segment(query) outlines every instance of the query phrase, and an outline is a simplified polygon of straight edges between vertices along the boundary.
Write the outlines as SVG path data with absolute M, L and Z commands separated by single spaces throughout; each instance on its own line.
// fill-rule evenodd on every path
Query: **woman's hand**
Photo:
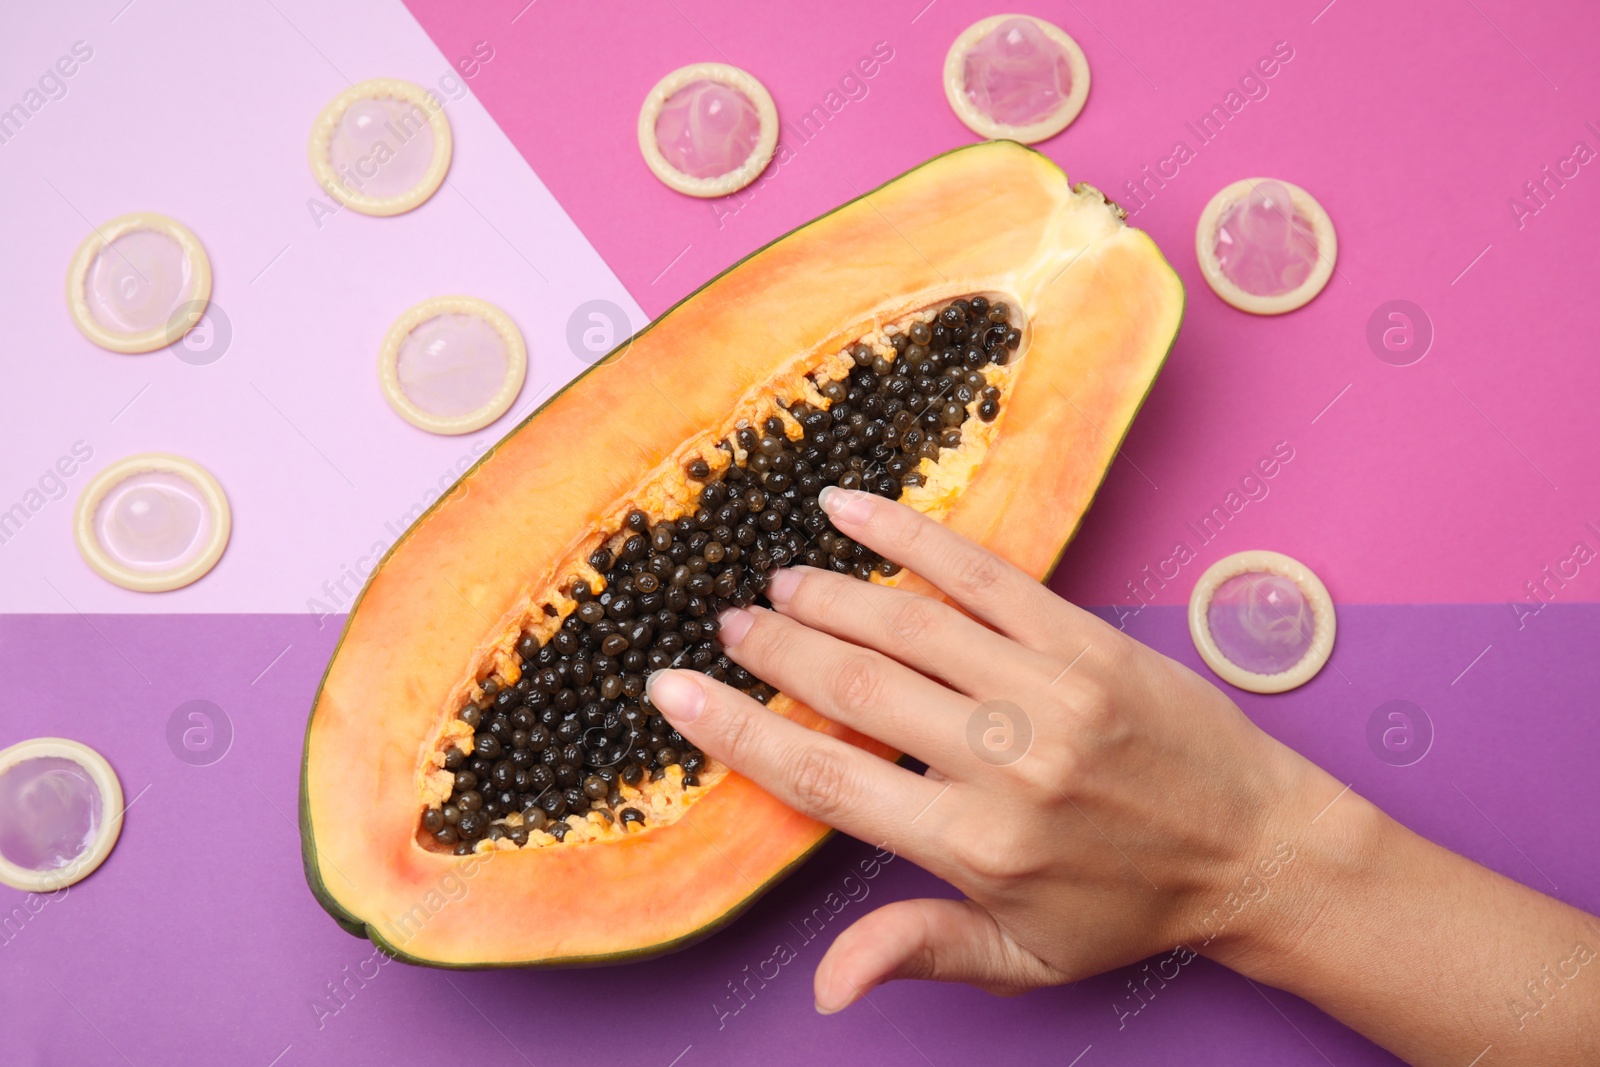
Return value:
M 722 617 L 721 642 L 737 663 L 825 716 L 924 761 L 924 776 L 780 717 L 739 692 L 694 671 L 661 671 L 650 679 L 650 700 L 686 738 L 802 812 L 910 859 L 961 889 L 967 900 L 900 900 L 868 914 L 836 938 L 814 978 L 818 1011 L 837 1012 L 890 978 L 965 981 L 1002 994 L 1069 981 L 1160 953 L 1202 953 L 1256 978 L 1298 993 L 1399 1054 L 1422 1063 L 1502 1062 L 1579 1063 L 1593 1050 L 1600 999 L 1600 927 L 1591 918 L 1412 835 L 1329 775 L 1258 730 L 1224 694 L 1192 672 L 1058 598 L 1015 567 L 907 507 L 865 493 L 827 489 L 821 501 L 838 530 L 933 584 L 954 604 L 808 567 L 777 572 L 767 593 L 776 610 L 731 610 Z M 1543 962 L 1584 974 L 1539 1003 L 1523 990 Z
M 815 992 L 819 1010 L 835 1012 L 887 978 L 959 979 L 1002 993 L 1069 981 L 1208 937 L 1193 917 L 1244 897 L 1256 862 L 1277 860 L 1268 817 L 1305 778 L 1305 762 L 1255 728 L 1223 694 L 1191 672 L 1055 596 L 1032 578 L 911 509 L 867 494 L 828 490 L 823 503 L 839 530 L 933 583 L 967 614 L 929 597 L 810 568 L 779 571 L 767 593 L 776 610 L 729 611 L 722 620 L 721 641 L 735 662 L 826 716 L 916 757 L 931 768 L 925 777 L 775 716 L 755 701 L 696 672 L 664 671 L 651 682 L 651 700 L 686 737 L 804 813 L 907 857 L 961 889 L 970 899 L 901 901 L 872 912 L 839 937 L 818 970 Z M 1328 780 L 1325 801 L 1340 789 Z

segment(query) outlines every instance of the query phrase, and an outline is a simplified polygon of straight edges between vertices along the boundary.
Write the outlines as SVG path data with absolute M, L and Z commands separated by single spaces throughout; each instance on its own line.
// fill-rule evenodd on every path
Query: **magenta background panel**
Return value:
M 1589 46 L 1600 37 L 1600 8 L 1582 3 L 1436 0 L 1399 4 L 1355 0 L 1087 3 L 1024 3 L 1020 9 L 1058 22 L 1084 46 L 1094 75 L 1090 99 L 1075 125 L 1040 147 L 1072 174 L 1126 203 L 1186 281 L 1190 306 L 1179 342 L 1054 587 L 1085 604 L 1136 604 L 1127 587 L 1186 540 L 1198 557 L 1154 597 L 1181 603 L 1202 567 L 1226 552 L 1265 546 L 1302 558 L 1322 575 L 1336 599 L 1353 602 L 1512 601 L 1581 540 L 1600 546 L 1600 423 L 1592 417 L 1600 366 L 1592 356 L 1600 306 L 1592 297 L 1600 207 L 1600 168 L 1588 163 L 1520 221 L 1507 203 L 1584 144 L 1599 152 L 1600 72 Z M 776 236 L 942 151 L 974 139 L 945 105 L 939 77 L 949 41 L 993 7 L 962 0 L 764 5 L 698 0 L 608 5 L 411 0 L 410 7 L 447 55 L 465 54 L 481 39 L 496 53 L 472 89 L 648 313 L 658 314 L 713 274 Z M 710 204 L 673 194 L 647 172 L 634 142 L 639 103 L 665 71 L 700 60 L 722 60 L 752 71 L 773 92 L 794 157 L 740 197 Z M 1308 188 L 1332 214 L 1341 240 L 1337 273 L 1320 299 L 1291 316 L 1258 320 L 1222 305 L 1197 275 L 1192 230 L 1204 203 L 1227 182 L 1255 175 L 1279 176 Z M 1394 298 L 1420 304 L 1436 332 L 1431 352 L 1409 368 L 1380 363 L 1365 341 L 1369 316 Z M 1294 449 L 1295 460 L 1207 544 L 1189 530 L 1280 440 Z M 1189 129 L 1281 40 L 1294 54 L 1208 144 Z M 820 129 L 797 132 L 792 122 L 824 100 L 875 46 L 893 54 Z M 1144 201 L 1126 189 L 1170 156 L 1181 139 L 1195 154 Z M 1559 588 L 1558 599 L 1600 600 L 1600 566 Z

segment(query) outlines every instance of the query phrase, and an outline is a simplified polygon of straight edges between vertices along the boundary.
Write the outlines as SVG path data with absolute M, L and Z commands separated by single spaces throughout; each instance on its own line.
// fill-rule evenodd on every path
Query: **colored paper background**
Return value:
M 1155 600 L 1182 603 L 1198 571 L 1227 552 L 1274 547 L 1314 567 L 1338 599 L 1363 603 L 1511 601 L 1580 539 L 1600 550 L 1600 426 L 1589 414 L 1600 391 L 1600 362 L 1588 358 L 1600 321 L 1591 281 L 1600 215 L 1600 173 L 1587 164 L 1520 227 L 1506 203 L 1583 142 L 1599 153 L 1600 70 L 1579 43 L 1600 39 L 1600 9 L 1580 4 L 1243 0 L 1224 4 L 1037 4 L 1022 9 L 1055 20 L 1086 49 L 1093 85 L 1080 119 L 1042 148 L 1071 175 L 1126 203 L 1182 276 L 1190 294 L 1182 334 L 1054 587 L 1082 604 L 1128 603 L 1128 586 L 1187 538 L 1198 557 Z M 780 234 L 948 148 L 975 140 L 945 104 L 940 79 L 946 48 L 963 27 L 995 10 L 962 1 L 770 5 L 754 20 L 743 4 L 687 0 L 637 6 L 599 32 L 592 7 L 511 0 L 468 8 L 441 0 L 412 0 L 411 7 L 448 55 L 488 40 L 497 52 L 473 90 L 647 311 L 656 315 L 715 272 Z M 744 197 L 708 205 L 673 194 L 648 174 L 634 143 L 639 102 L 664 71 L 707 58 L 755 71 L 774 96 L 795 156 Z M 1336 275 L 1312 305 L 1281 318 L 1254 319 L 1221 304 L 1197 274 L 1193 226 L 1208 199 L 1230 181 L 1259 175 L 1282 177 L 1311 191 L 1333 217 L 1340 241 Z M 1369 316 L 1396 298 L 1420 304 L 1434 328 L 1433 350 L 1409 368 L 1380 363 L 1366 343 Z M 1209 545 L 1187 532 L 1280 440 L 1296 449 L 1293 463 Z M 1207 145 L 1188 130 L 1282 40 L 1294 55 Z M 881 41 L 894 55 L 809 141 L 794 126 Z M 1139 208 L 1124 186 L 1170 155 L 1182 139 L 1196 156 Z M 1560 590 L 1563 599 L 1600 599 L 1599 567 Z
M 599 1055 L 617 1062 L 690 1065 L 809 1064 L 954 1065 L 1009 1060 L 1090 1067 L 1109 1064 L 1391 1064 L 1397 1061 L 1306 1003 L 1198 959 L 1136 999 L 1146 977 L 1138 966 L 1004 1001 L 967 987 L 897 982 L 870 993 L 870 1002 L 827 1018 L 812 1010 L 811 974 L 833 936 L 869 909 L 894 899 L 954 892 L 903 858 L 861 877 L 872 847 L 839 837 L 736 922 L 697 946 L 647 963 L 576 971 L 455 973 L 374 962 L 374 947 L 339 930 L 307 891 L 298 861 L 297 782 L 303 718 L 334 640 L 291 616 L 65 616 L 0 616 L 0 681 L 7 694 L 30 694 L 25 722 L 9 715 L 0 742 L 57 732 L 91 741 L 115 763 L 130 803 L 121 842 L 101 869 L 65 894 L 33 899 L 0 886 L 0 1008 L 10 1063 L 71 1065 L 425 1063 L 458 1058 L 501 1064 L 571 1064 Z M 1425 835 L 1514 878 L 1591 910 L 1600 906 L 1593 844 L 1600 793 L 1592 762 L 1600 742 L 1590 686 L 1600 605 L 1553 607 L 1518 644 L 1497 649 L 1461 677 L 1461 640 L 1486 641 L 1498 628 L 1498 606 L 1346 607 L 1331 669 L 1285 698 L 1235 694 L 1254 721 Z M 1375 709 L 1400 698 L 1422 707 L 1433 744 L 1415 765 L 1394 767 L 1367 740 Z M 1129 624 L 1131 633 L 1201 671 L 1179 607 L 1153 607 Z M 182 762 L 168 746 L 172 719 L 210 731 L 209 766 Z M 796 954 L 771 977 L 780 942 Z M 835 915 L 823 904 L 830 893 L 852 901 Z M 192 701 L 208 701 L 203 722 L 187 719 Z
M 614 19 L 588 4 L 414 4 L 437 50 L 389 7 L 128 10 L 119 17 L 30 8 L 1 45 L 9 70 L 42 71 L 77 38 L 100 42 L 96 57 L 3 150 L 8 247 L 35 250 L 0 263 L 10 316 L 12 386 L 0 399 L 12 446 L 0 453 L 0 509 L 15 504 L 77 439 L 96 448 L 91 466 L 0 548 L 0 611 L 316 611 L 349 599 L 324 587 L 370 564 L 371 548 L 473 447 L 506 431 L 511 415 L 469 439 L 435 439 L 399 421 L 372 386 L 375 349 L 390 321 L 419 298 L 462 289 L 504 304 L 528 335 L 532 366 L 517 412 L 585 366 L 566 344 L 567 322 L 589 299 L 612 300 L 637 325 L 759 245 L 941 151 L 973 139 L 945 105 L 938 78 L 948 40 L 987 10 L 967 3 L 768 7 L 755 19 L 734 3 L 644 3 Z M 1080 120 L 1042 147 L 1070 173 L 1125 201 L 1184 278 L 1190 294 L 1184 330 L 1054 587 L 1081 603 L 1137 605 L 1128 588 L 1187 540 L 1197 558 L 1153 599 L 1178 604 L 1201 568 L 1227 552 L 1268 545 L 1313 565 L 1338 599 L 1361 603 L 1514 602 L 1582 540 L 1600 550 L 1600 425 L 1590 416 L 1600 364 L 1586 357 L 1600 324 L 1588 268 L 1600 207 L 1588 165 L 1519 224 L 1507 202 L 1583 143 L 1600 152 L 1600 71 L 1577 46 L 1600 35 L 1600 12 L 1588 5 L 1239 3 L 1043 8 L 1085 46 L 1095 80 Z M 218 303 L 235 322 L 233 349 L 209 366 L 101 352 L 80 336 L 61 311 L 61 275 L 88 222 L 148 206 L 185 218 L 212 250 Z M 689 61 L 724 58 L 760 73 L 784 115 L 799 121 L 881 40 L 894 55 L 849 103 L 747 195 L 710 204 L 669 192 L 646 171 L 635 145 L 638 102 L 662 72 Z M 213 468 L 235 499 L 236 539 L 224 566 L 196 585 L 153 600 L 112 588 L 82 566 L 70 544 L 71 502 L 89 474 L 121 455 L 152 448 L 185 452 Z M 314 218 L 303 144 L 311 117 L 350 79 L 401 74 L 429 86 L 486 47 L 464 98 L 446 105 L 459 134 L 449 188 L 401 219 Z M 1337 274 L 1317 301 L 1290 316 L 1256 320 L 1221 304 L 1197 276 L 1192 225 L 1214 191 L 1243 175 L 1283 176 L 1318 195 L 1340 232 Z M 1433 326 L 1432 350 L 1412 367 L 1388 366 L 1367 347 L 1368 318 L 1398 298 L 1418 303 Z M 1280 440 L 1297 459 L 1208 544 L 1190 532 Z M 1295 55 L 1208 145 L 1187 130 L 1281 40 Z M 1196 155 L 1139 210 L 1124 189 L 1182 138 Z M 1600 600 L 1594 567 L 1559 588 L 1558 600 Z
M 0 511 L 39 504 L 23 521 L 0 524 L 0 612 L 329 611 L 346 607 L 374 560 L 430 501 L 520 417 L 586 365 L 567 344 L 569 317 L 588 300 L 608 300 L 637 329 L 643 313 L 471 93 L 471 84 L 398 5 L 377 0 L 353 4 L 132 4 L 119 0 L 90 7 L 32 6 L 7 15 L 16 26 L 0 36 L 0 68 L 18 76 L 0 90 L 16 100 L 78 40 L 94 52 L 66 82 L 66 96 L 48 102 L 0 147 L 0 195 L 10 207 L 3 228 L 0 268 L 8 327 L 7 386 L 0 393 Z M 184 454 L 210 469 L 229 495 L 234 529 L 225 562 L 193 586 L 155 597 L 112 587 L 82 564 L 72 538 L 73 503 L 95 473 L 126 455 L 151 451 Z M 207 249 L 214 273 L 209 348 L 122 356 L 99 349 L 79 333 L 64 308 L 66 266 L 92 226 L 137 209 L 163 212 L 189 225 Z M 476 434 L 441 438 L 402 422 L 377 388 L 377 351 L 392 321 L 421 300 L 453 293 L 474 295 L 504 308 L 526 337 L 527 378 L 510 414 Z M 452 125 L 455 146 L 447 183 L 422 208 L 392 219 L 333 213 L 311 174 L 306 147 L 313 119 L 349 82 L 399 76 L 436 92 Z M 94 455 L 57 490 L 42 478 L 80 440 Z
M 8 1052 L 26 1064 L 407 1062 L 465 1056 L 497 1062 L 563 1063 L 599 1055 L 649 1063 L 965 1063 L 1005 1056 L 1064 1063 L 1391 1063 L 1393 1059 L 1308 1005 L 1200 961 L 1130 1016 L 1137 967 L 1004 1002 L 966 988 L 901 983 L 828 1020 L 810 1010 L 810 973 L 830 937 L 877 902 L 951 890 L 898 860 L 812 942 L 802 924 L 871 851 L 842 838 L 710 942 L 656 962 L 587 972 L 454 974 L 383 964 L 321 914 L 299 874 L 295 792 L 304 716 L 338 630 L 352 575 L 462 460 L 509 429 L 515 414 L 468 438 L 432 438 L 398 420 L 379 395 L 372 366 L 384 329 L 418 299 L 465 291 L 506 307 L 529 339 L 530 370 L 517 413 L 585 366 L 567 327 L 588 301 L 607 300 L 635 327 L 771 238 L 972 136 L 949 113 L 938 79 L 948 41 L 989 9 L 968 2 L 751 6 L 696 0 L 625 4 L 499 2 L 217 5 L 111 0 L 12 12 L 0 41 L 0 108 L 20 99 L 77 39 L 96 54 L 0 150 L 0 281 L 9 332 L 0 402 L 0 510 L 20 501 L 75 440 L 92 442 L 95 458 L 0 547 L 0 746 L 43 733 L 81 738 L 110 757 L 132 802 L 122 843 L 94 877 L 50 899 L 0 889 L 0 1010 Z M 1304 689 L 1274 698 L 1234 694 L 1256 722 L 1421 832 L 1515 878 L 1592 910 L 1599 907 L 1593 686 L 1600 580 L 1573 547 L 1600 548 L 1594 240 L 1600 215 L 1592 163 L 1532 201 L 1524 188 L 1585 145 L 1599 149 L 1600 75 L 1589 54 L 1600 12 L 1567 2 L 1069 3 L 1025 7 L 1073 33 L 1088 54 L 1095 83 L 1081 119 L 1040 149 L 1129 208 L 1185 279 L 1190 302 L 1179 342 L 1052 586 L 1198 669 L 1178 606 L 1206 564 L 1240 548 L 1277 548 L 1316 568 L 1340 604 L 1340 640 L 1329 669 Z M 60 291 L 67 261 L 92 224 L 136 208 L 166 211 L 193 226 L 210 252 L 233 341 L 212 363 L 101 352 L 71 327 Z M 789 122 L 811 112 L 880 41 L 893 57 L 809 134 L 786 133 L 796 155 L 744 195 L 710 204 L 670 194 L 644 168 L 633 140 L 639 100 L 665 71 L 695 60 L 731 61 L 762 78 Z M 71 504 L 92 473 L 125 454 L 157 449 L 187 453 L 216 472 L 233 501 L 235 536 L 219 568 L 192 588 L 152 597 L 115 589 L 87 571 L 70 542 Z M 441 89 L 457 140 L 449 185 L 418 211 L 396 219 L 314 215 L 304 141 L 315 113 L 351 79 L 400 76 Z M 1288 317 L 1256 319 L 1223 306 L 1198 278 L 1193 222 L 1216 188 L 1255 174 L 1287 178 L 1315 193 L 1339 228 L 1338 273 L 1317 301 Z M 1419 363 L 1392 367 L 1368 345 L 1368 320 L 1393 299 L 1420 305 L 1435 337 Z M 1296 458 L 1204 545 L 1190 529 L 1280 440 Z M 1294 55 L 1206 145 L 1188 129 L 1281 40 Z M 1413 702 L 1432 744 L 1408 767 L 1369 737 L 1369 723 L 1392 700 Z M 170 726 L 193 701 L 230 740 L 216 763 L 181 758 Z M 742 1004 L 731 992 L 783 939 L 800 957 Z M 1196 154 L 1162 185 L 1147 177 L 1182 139 Z M 1176 575 L 1151 579 L 1182 539 L 1197 553 Z

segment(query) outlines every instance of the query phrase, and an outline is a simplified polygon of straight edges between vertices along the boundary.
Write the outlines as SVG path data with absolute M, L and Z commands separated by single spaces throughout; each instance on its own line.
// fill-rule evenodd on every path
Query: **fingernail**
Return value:
M 705 693 L 701 686 L 688 678 L 681 672 L 669 670 L 657 670 L 649 676 L 646 687 L 651 703 L 667 718 L 676 724 L 688 724 L 694 722 L 700 715 L 705 703 Z
M 854 989 L 854 995 L 847 996 L 842 1002 L 829 1006 L 825 1005 L 821 999 L 814 1000 L 814 1007 L 819 1015 L 830 1015 L 835 1014 L 854 1004 L 876 986 L 869 985 L 866 989 Z
M 741 608 L 730 608 L 719 616 L 718 640 L 725 649 L 734 648 L 742 641 L 749 631 L 755 620 L 754 614 Z
M 791 599 L 801 580 L 801 575 L 795 570 L 785 568 L 775 571 L 772 575 L 766 593 L 769 600 L 775 605 L 785 604 Z
M 850 522 L 864 522 L 869 518 L 873 504 L 873 495 L 862 491 L 842 489 L 836 486 L 824 487 L 819 496 L 819 503 L 823 510 L 835 519 Z

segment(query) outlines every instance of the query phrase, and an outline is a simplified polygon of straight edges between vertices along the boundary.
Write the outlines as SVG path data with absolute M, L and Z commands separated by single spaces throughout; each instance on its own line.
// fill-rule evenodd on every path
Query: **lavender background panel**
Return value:
M 653 962 L 591 971 L 448 973 L 375 962 L 371 945 L 342 933 L 312 899 L 299 868 L 296 779 L 306 711 L 337 632 L 298 616 L 50 616 L 0 617 L 0 685 L 9 696 L 0 745 L 51 732 L 90 742 L 115 764 L 131 802 L 121 843 L 99 873 L 54 899 L 0 891 L 0 1007 L 11 1057 L 23 1064 L 278 1063 L 416 1062 L 465 1055 L 498 1063 L 568 1062 L 595 1055 L 647 1064 L 870 1062 L 885 1064 L 972 1063 L 1002 1055 L 1086 1067 L 1120 1063 L 1393 1063 L 1387 1055 L 1305 1003 L 1198 960 L 1133 1014 L 1127 983 L 1143 977 L 1136 967 L 1006 1001 L 964 988 L 903 982 L 871 994 L 871 1003 L 826 1019 L 811 1010 L 811 973 L 832 936 L 870 908 L 893 899 L 951 891 L 904 859 L 894 860 L 808 942 L 805 923 L 871 851 L 842 837 L 725 931 L 689 950 Z M 1591 677 L 1600 606 L 1552 607 L 1519 630 L 1506 606 L 1345 606 L 1332 665 L 1302 691 L 1271 698 L 1235 694 L 1251 718 L 1420 831 L 1502 872 L 1590 909 L 1600 907 L 1595 840 L 1600 794 L 1591 759 L 1600 744 Z M 1433 748 L 1412 767 L 1391 767 L 1367 746 L 1366 719 L 1390 699 L 1414 700 L 1434 722 Z M 198 698 L 223 708 L 234 734 L 230 751 L 207 767 L 184 762 L 168 747 L 167 722 L 177 707 Z M 1198 668 L 1180 609 L 1157 607 L 1127 621 L 1134 635 Z M 728 988 L 765 968 L 782 941 L 797 957 L 738 1000 Z M 329 983 L 344 985 L 344 1000 L 327 1000 Z

